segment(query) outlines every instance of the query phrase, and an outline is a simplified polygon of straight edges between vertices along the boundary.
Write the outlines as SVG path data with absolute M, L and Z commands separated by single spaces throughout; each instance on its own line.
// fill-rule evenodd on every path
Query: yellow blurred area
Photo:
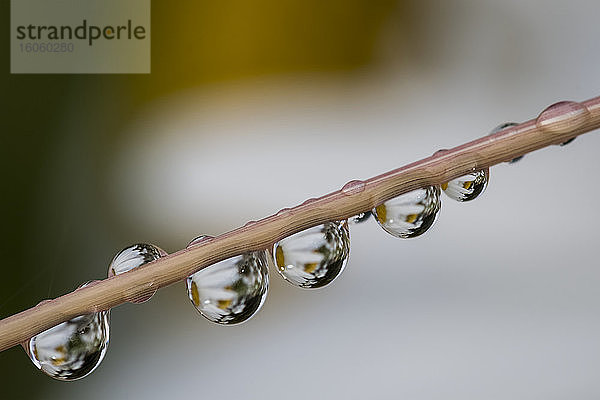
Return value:
M 222 2 L 155 2 L 152 9 L 153 21 L 152 31 L 153 57 L 152 72 L 162 78 L 156 83 L 155 90 L 165 92 L 215 81 L 232 80 L 269 74 L 309 71 L 333 71 L 354 69 L 368 65 L 373 59 L 375 47 L 384 24 L 393 16 L 406 16 L 408 7 L 393 1 L 344 1 L 340 0 L 328 1 L 237 1 Z M 395 19 L 394 24 L 405 25 L 408 19 Z

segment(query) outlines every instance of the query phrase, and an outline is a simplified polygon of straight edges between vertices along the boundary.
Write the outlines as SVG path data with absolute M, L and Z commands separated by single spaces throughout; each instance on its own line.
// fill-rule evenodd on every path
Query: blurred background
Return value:
M 546 106 L 560 100 L 583 100 L 600 95 L 600 26 L 597 22 L 600 5 L 597 1 L 284 1 L 172 2 L 152 1 L 152 73 L 148 75 L 10 75 L 8 57 L 2 63 L 2 271 L 0 283 L 0 318 L 72 290 L 86 280 L 104 278 L 112 256 L 128 244 L 149 241 L 173 253 L 198 234 L 219 234 L 340 187 L 350 179 L 363 179 L 484 135 L 502 122 L 532 119 Z M 516 399 L 597 398 L 600 394 L 600 290 L 600 270 L 597 257 L 598 185 L 592 183 L 600 168 L 600 136 L 593 132 L 564 147 L 549 148 L 527 155 L 519 164 L 494 166 L 488 191 L 473 203 L 459 204 L 445 198 L 439 221 L 426 236 L 404 241 L 384 233 L 374 221 L 352 227 L 352 252 L 345 273 L 329 287 L 314 291 L 298 290 L 271 273 L 271 288 L 263 309 L 250 322 L 234 327 L 214 326 L 197 314 L 187 298 L 183 282 L 162 290 L 145 305 L 126 304 L 112 311 L 110 348 L 101 366 L 89 377 L 73 383 L 56 382 L 36 370 L 20 347 L 0 353 L 1 397 L 34 399 L 219 398 L 303 399 L 307 398 Z M 0 3 L 4 26 L 9 27 L 9 1 Z M 9 51 L 9 34 L 0 38 L 6 56 Z

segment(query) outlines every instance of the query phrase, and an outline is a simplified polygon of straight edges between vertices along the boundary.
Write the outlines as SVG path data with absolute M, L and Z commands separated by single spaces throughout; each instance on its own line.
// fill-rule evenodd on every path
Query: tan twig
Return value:
M 429 185 L 438 185 L 475 170 L 486 168 L 547 146 L 564 142 L 581 134 L 600 127 L 600 96 L 582 103 L 561 102 L 548 107 L 537 118 L 446 151 L 438 151 L 432 156 L 378 176 L 365 181 L 351 181 L 340 190 L 316 199 L 309 199 L 297 207 L 282 210 L 275 214 L 256 222 L 251 222 L 233 231 L 224 234 L 193 248 L 181 250 L 135 270 L 100 281 L 52 300 L 46 301 L 34 307 L 0 321 L 0 351 L 21 343 L 42 331 L 79 315 L 108 309 L 123 303 L 145 297 L 156 290 L 182 280 L 197 271 L 216 262 L 245 252 L 268 248 L 275 242 L 291 234 L 328 221 L 348 218 L 364 211 L 369 210 L 387 200 L 409 191 Z

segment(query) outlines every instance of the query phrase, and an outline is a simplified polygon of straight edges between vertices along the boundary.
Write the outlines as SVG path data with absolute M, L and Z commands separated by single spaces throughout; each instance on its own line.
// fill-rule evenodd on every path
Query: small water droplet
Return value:
M 372 214 L 371 211 L 367 211 L 358 214 L 355 216 L 349 219 L 349 222 L 351 222 L 355 224 L 358 224 L 366 221 L 369 220 Z
M 520 161 L 524 158 L 523 154 L 522 156 L 519 156 L 514 158 L 509 161 L 508 160 L 508 164 L 514 164 Z
M 567 141 L 560 143 L 560 146 L 565 146 L 571 143 L 575 140 L 575 136 L 574 138 L 568 139 Z
M 495 127 L 490 133 L 490 135 L 492 135 L 500 132 L 510 127 L 516 126 L 519 124 L 515 122 L 505 122 Z
M 287 237 L 276 243 L 273 248 L 273 258 L 278 271 L 284 279 L 295 286 L 307 289 L 318 288 L 328 285 L 340 275 L 344 269 L 349 256 L 350 246 L 349 232 L 347 220 L 330 222 L 310 228 Z
M 100 280 L 93 280 L 86 282 L 86 283 L 79 286 L 77 290 L 78 290 L 84 287 L 91 287 L 95 286 L 103 281 Z
M 541 129 L 550 134 L 560 134 L 569 132 L 582 126 L 590 119 L 590 112 L 583 104 L 571 101 L 561 101 L 548 107 L 540 113 L 536 120 L 536 126 Z
M 25 343 L 26 352 L 36 367 L 49 376 L 57 380 L 72 381 L 83 378 L 91 373 L 98 367 L 105 355 L 109 341 L 109 326 L 110 312 L 105 310 L 100 312 L 79 316 L 49 329 L 33 337 Z
M 265 250 L 237 256 L 218 262 L 199 271 L 187 278 L 186 286 L 189 299 L 202 316 L 213 322 L 225 325 L 239 324 L 249 319 L 257 313 L 263 304 L 268 292 L 268 254 Z
M 128 247 L 119 252 L 113 259 L 109 267 L 108 276 L 110 277 L 118 275 L 139 267 L 143 265 L 157 260 L 162 257 L 168 254 L 158 247 L 150 244 L 140 243 Z M 153 296 L 156 291 L 152 291 L 148 294 L 139 295 L 135 298 L 128 299 L 128 301 L 138 304 L 147 301 Z
M 358 180 L 354 180 L 347 182 L 341 189 L 342 193 L 349 196 L 354 195 L 360 193 L 364 190 L 366 185 L 364 181 Z
M 492 130 L 490 134 L 491 135 L 498 133 L 510 127 L 516 126 L 520 124 L 513 122 L 507 122 L 499 125 Z M 518 156 L 507 162 L 510 164 L 513 164 L 523 159 L 524 156 Z
M 186 249 L 200 244 L 208 241 L 213 238 L 212 236 L 204 235 L 200 235 L 196 237 L 187 245 Z
M 442 185 L 442 189 L 447 196 L 455 200 L 462 202 L 470 201 L 476 198 L 484 192 L 487 186 L 489 179 L 489 169 L 479 170 L 462 176 Z
M 404 194 L 387 201 L 373 209 L 373 214 L 376 220 L 383 229 L 394 236 L 402 238 L 411 238 L 419 236 L 429 229 L 434 223 L 441 208 L 440 191 L 439 187 L 430 186 L 425 188 L 415 190 Z
M 284 208 L 280 210 L 279 210 L 276 215 L 279 216 L 287 216 L 291 214 L 292 209 L 290 208 Z

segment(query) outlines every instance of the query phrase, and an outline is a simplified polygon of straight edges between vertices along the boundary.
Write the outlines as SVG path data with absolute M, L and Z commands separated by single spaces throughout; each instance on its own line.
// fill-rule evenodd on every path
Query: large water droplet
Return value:
M 391 199 L 376 207 L 373 211 L 376 220 L 383 229 L 394 236 L 402 238 L 410 238 L 419 236 L 429 229 L 434 223 L 441 208 L 440 191 L 439 187 L 430 186 L 425 188 L 412 191 Z
M 268 255 L 266 251 L 258 251 L 237 256 L 218 262 L 199 271 L 187 278 L 186 283 L 188 296 L 194 306 L 204 317 L 213 322 L 226 325 L 242 323 L 256 314 L 262 306 L 267 295 L 269 278 L 268 277 Z
M 504 130 L 510 127 L 517 126 L 518 124 L 519 123 L 511 122 L 507 122 L 499 125 L 492 130 L 490 134 L 491 135 L 495 134 Z M 510 164 L 513 164 L 523 159 L 524 156 L 518 156 L 507 162 Z
M 31 338 L 25 345 L 27 353 L 36 367 L 49 376 L 57 380 L 70 381 L 80 379 L 90 374 L 98 367 L 105 355 L 109 341 L 109 324 L 110 312 L 105 310 L 100 312 L 79 316 L 47 330 Z
M 447 196 L 457 201 L 464 202 L 472 200 L 476 198 L 485 191 L 485 189 L 489 180 L 489 169 L 475 171 L 455 179 L 447 183 L 440 185 Z
M 140 243 L 128 247 L 119 252 L 113 259 L 109 267 L 108 276 L 110 277 L 124 273 L 148 263 L 158 260 L 161 257 L 168 254 L 156 246 L 149 244 Z M 150 299 L 156 291 L 149 294 L 143 295 L 136 299 L 132 299 L 131 302 L 136 303 L 142 303 Z
M 328 285 L 342 273 L 348 259 L 350 248 L 349 232 L 347 220 L 330 222 L 310 228 L 287 237 L 276 243 L 273 248 L 274 261 L 278 271 L 285 280 L 298 287 L 310 289 L 322 287 Z

